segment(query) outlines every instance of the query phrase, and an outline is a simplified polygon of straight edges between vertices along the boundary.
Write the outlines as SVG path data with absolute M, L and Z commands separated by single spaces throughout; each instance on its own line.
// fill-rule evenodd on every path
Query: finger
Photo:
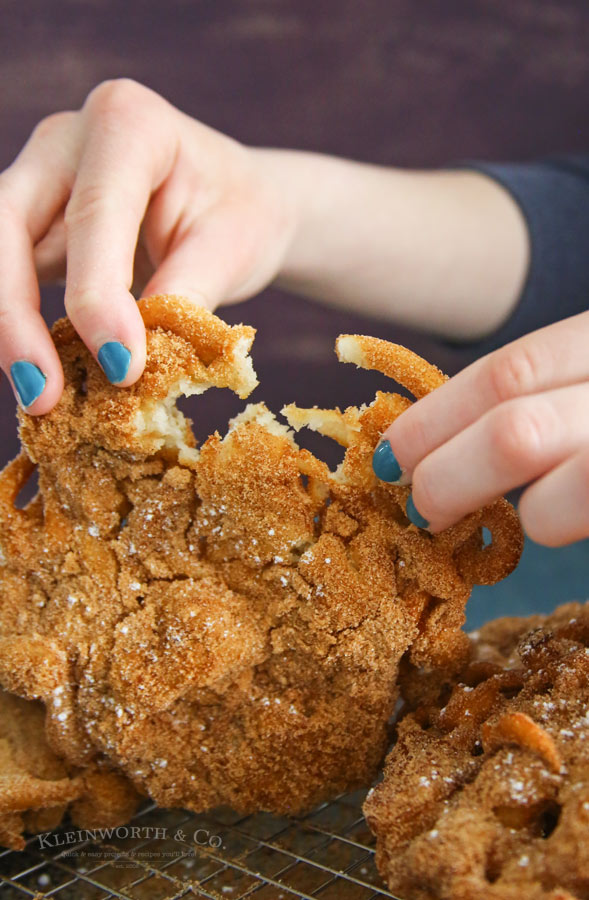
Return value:
M 192 300 L 196 305 L 205 307 L 210 311 L 214 310 L 220 302 L 222 293 L 211 274 L 209 261 L 206 257 L 203 246 L 196 240 L 186 240 L 173 250 L 169 254 L 153 275 L 142 292 L 143 296 L 149 296 L 157 294 L 176 294 Z
M 153 274 L 154 270 L 153 263 L 140 233 L 140 235 L 136 249 L 134 261 L 133 282 L 131 289 L 134 298 L 138 299 L 144 295 L 143 289 Z
M 209 192 L 205 189 L 195 195 L 190 206 L 196 209 L 188 219 L 186 215 L 186 184 L 190 184 L 194 176 L 181 159 L 163 188 L 153 195 L 142 228 L 142 236 L 145 247 L 152 264 L 152 270 L 142 289 L 142 296 L 167 293 L 183 296 L 212 311 L 219 301 L 222 289 L 214 275 L 215 271 L 223 270 L 226 274 L 229 267 L 227 257 L 227 234 L 219 233 L 211 235 L 211 219 L 207 198 Z M 171 240 L 167 225 L 176 222 Z M 201 139 L 200 131 L 194 138 Z
M 84 109 L 87 137 L 75 185 L 65 215 L 67 254 L 66 310 L 74 326 L 112 382 L 126 386 L 137 380 L 145 365 L 145 332 L 142 319 L 130 290 L 133 282 L 133 264 L 140 226 L 152 192 L 162 184 L 173 166 L 176 153 L 176 138 L 168 123 L 166 112 L 167 104 L 150 91 L 132 82 L 117 81 L 103 84 L 91 94 Z
M 60 112 L 52 115 L 41 121 L 33 131 L 29 139 L 13 163 L 0 177 L 0 186 L 21 216 L 34 244 L 40 240 L 49 228 L 60 209 L 65 203 L 70 194 L 75 178 L 81 138 L 78 114 L 73 112 Z
M 66 243 L 64 219 L 62 213 L 56 217 L 47 234 L 34 246 L 34 262 L 38 280 L 40 284 L 45 284 L 65 281 L 66 269 Z
M 525 531 L 535 541 L 550 547 L 562 546 L 589 537 L 589 449 L 584 448 L 530 486 L 520 498 L 519 511 Z
M 162 293 L 178 294 L 188 298 L 212 311 L 228 296 L 232 289 L 235 276 L 234 270 L 236 266 L 235 259 L 228 259 L 228 247 L 232 247 L 231 224 L 222 215 L 209 218 L 206 225 L 201 228 L 198 223 L 193 223 L 183 234 L 178 232 L 165 257 L 144 289 L 144 296 Z
M 0 365 L 9 377 L 18 400 L 32 414 L 48 413 L 60 397 L 63 387 L 63 374 L 58 356 L 40 312 L 40 299 L 32 245 L 41 238 L 67 197 L 74 177 L 77 133 L 73 114 L 60 114 L 40 123 L 16 161 L 0 177 Z
M 414 471 L 412 497 L 416 508 L 429 524 L 430 530 L 437 532 L 455 523 L 465 515 L 491 502 L 509 490 L 538 478 L 585 445 L 589 445 L 589 416 L 582 414 L 589 404 L 589 382 L 512 401 L 496 407 L 422 460 Z
M 389 440 L 394 458 L 401 469 L 409 475 L 423 458 L 499 404 L 520 396 L 524 396 L 573 384 L 589 377 L 589 358 L 586 352 L 587 339 L 589 335 L 589 313 L 585 312 L 534 332 L 475 362 L 437 389 L 414 404 L 384 432 L 383 439 Z
M 59 358 L 44 321 L 39 311 L 40 300 L 30 239 L 23 223 L 0 214 L 0 282 L 1 286 L 0 303 L 0 364 L 10 380 L 16 396 L 21 406 L 34 414 L 44 414 L 54 407 L 63 390 L 63 374 Z

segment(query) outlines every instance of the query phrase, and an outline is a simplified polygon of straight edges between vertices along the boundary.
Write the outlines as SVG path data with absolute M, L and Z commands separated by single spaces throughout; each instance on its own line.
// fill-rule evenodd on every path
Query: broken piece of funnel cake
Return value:
M 126 822 L 134 813 L 139 801 L 137 793 L 122 774 L 93 764 L 82 768 L 70 767 L 51 750 L 44 732 L 44 712 L 40 703 L 25 700 L 0 690 L 0 844 L 15 849 L 23 849 L 25 844 L 22 834 L 25 830 L 30 832 L 47 831 L 57 827 L 68 807 L 73 822 L 83 828 L 113 827 Z
M 197 449 L 189 423 L 175 406 L 177 396 L 225 386 L 245 397 L 257 384 L 249 356 L 254 329 L 229 325 L 178 296 L 158 296 L 138 303 L 147 328 L 147 367 L 139 382 L 127 390 L 111 386 L 67 321 L 58 322 L 52 333 L 65 371 L 66 389 L 55 410 L 40 418 L 19 413 L 22 452 L 0 475 L 0 682 L 11 694 L 44 705 L 46 744 L 66 767 L 109 766 L 162 806 L 183 806 L 198 812 L 225 802 L 240 811 L 298 812 L 338 793 L 371 783 L 386 751 L 401 659 L 405 654 L 416 667 L 456 672 L 468 654 L 468 640 L 461 630 L 464 606 L 474 582 L 492 583 L 515 567 L 521 550 L 522 533 L 514 509 L 503 500 L 475 513 L 439 536 L 420 531 L 404 517 L 408 488 L 376 482 L 369 460 L 381 433 L 411 402 L 397 394 L 379 392 L 371 405 L 344 410 L 284 410 L 291 427 L 315 427 L 347 447 L 343 463 L 335 472 L 295 442 L 294 433 L 261 403 L 247 406 L 230 424 L 226 435 L 213 434 Z M 444 376 L 409 351 L 369 338 L 345 336 L 338 343 L 340 358 L 381 369 L 420 395 L 438 385 Z M 24 510 L 15 507 L 15 498 L 36 467 L 40 492 Z M 483 548 L 482 526 L 492 530 L 492 544 Z
M 396 743 L 385 764 L 384 781 L 370 793 L 363 807 L 367 821 L 377 838 L 376 860 L 380 872 L 392 891 L 412 900 L 572 900 L 589 897 L 589 604 L 571 603 L 560 608 L 551 616 L 526 619 L 498 619 L 473 636 L 470 661 L 452 684 L 443 684 L 435 700 L 420 706 L 400 721 Z

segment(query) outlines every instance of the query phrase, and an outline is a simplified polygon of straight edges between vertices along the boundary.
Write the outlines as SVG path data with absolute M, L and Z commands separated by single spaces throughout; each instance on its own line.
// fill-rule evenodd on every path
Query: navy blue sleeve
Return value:
M 521 208 L 528 227 L 531 244 L 531 258 L 526 280 L 518 303 L 511 317 L 495 332 L 483 340 L 460 345 L 477 356 L 481 356 L 529 332 L 589 309 L 589 155 L 554 159 L 525 164 L 467 163 L 467 167 L 488 175 L 506 188 Z

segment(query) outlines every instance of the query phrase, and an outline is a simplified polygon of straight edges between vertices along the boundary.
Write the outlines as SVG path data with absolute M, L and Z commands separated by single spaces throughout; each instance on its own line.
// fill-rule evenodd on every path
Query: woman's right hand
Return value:
M 250 149 L 183 114 L 146 87 L 125 79 L 104 82 L 92 91 L 79 111 L 54 114 L 40 123 L 13 164 L 0 175 L 0 366 L 11 380 L 20 403 L 32 414 L 46 413 L 57 403 L 64 387 L 60 361 L 40 312 L 39 283 L 66 278 L 65 308 L 75 328 L 112 382 L 127 387 L 139 378 L 145 365 L 145 330 L 133 294 L 179 293 L 212 310 L 222 302 L 236 302 L 257 293 L 276 277 L 295 231 L 295 213 L 267 152 Z

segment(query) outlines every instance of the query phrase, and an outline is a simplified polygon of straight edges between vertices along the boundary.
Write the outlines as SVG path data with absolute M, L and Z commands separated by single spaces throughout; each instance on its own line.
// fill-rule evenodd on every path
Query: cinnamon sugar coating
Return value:
M 136 809 L 139 799 L 136 792 L 122 774 L 97 765 L 91 765 L 82 769 L 69 766 L 50 749 L 44 733 L 44 712 L 41 704 L 25 700 L 0 690 L 0 844 L 15 849 L 23 849 L 25 842 L 21 832 L 49 831 L 58 826 L 65 812 L 69 808 L 73 822 L 81 828 L 115 827 L 126 822 Z
M 381 391 L 370 406 L 345 410 L 285 410 L 294 429 L 309 423 L 347 446 L 344 464 L 334 473 L 308 451 L 299 449 L 291 431 L 258 402 L 231 421 L 227 435 L 213 434 L 198 450 L 188 423 L 174 405 L 177 396 L 217 386 L 246 394 L 257 384 L 248 354 L 254 330 L 226 324 L 180 297 L 155 297 L 138 303 L 147 327 L 147 373 L 131 390 L 112 387 L 66 321 L 56 324 L 54 336 L 67 379 L 64 397 L 44 418 L 19 414 L 23 451 L 0 476 L 0 684 L 18 696 L 44 703 L 47 744 L 67 765 L 82 768 L 104 761 L 163 806 L 182 806 L 199 811 L 224 802 L 241 811 L 298 812 L 337 793 L 371 782 L 387 748 L 388 722 L 396 702 L 399 662 L 406 652 L 417 666 L 457 670 L 469 649 L 461 629 L 464 606 L 474 581 L 494 581 L 515 567 L 521 548 L 521 531 L 515 511 L 503 501 L 478 512 L 439 536 L 419 531 L 403 514 L 409 488 L 377 483 L 371 468 L 372 452 L 382 432 L 410 401 Z M 374 365 L 389 365 L 400 380 L 409 364 L 411 390 L 422 394 L 439 383 L 440 372 L 402 348 L 348 335 L 347 347 L 379 348 Z M 24 511 L 15 507 L 14 500 L 36 466 L 40 492 Z M 487 523 L 493 531 L 493 545 L 483 548 L 480 529 Z
M 397 741 L 385 764 L 384 780 L 369 795 L 363 808 L 369 825 L 377 837 L 377 866 L 393 892 L 413 900 L 517 900 L 583 900 L 589 893 L 589 604 L 572 603 L 559 608 L 552 616 L 526 619 L 500 619 L 485 626 L 473 637 L 472 658 L 451 687 L 445 684 L 434 702 L 420 706 L 400 721 Z

